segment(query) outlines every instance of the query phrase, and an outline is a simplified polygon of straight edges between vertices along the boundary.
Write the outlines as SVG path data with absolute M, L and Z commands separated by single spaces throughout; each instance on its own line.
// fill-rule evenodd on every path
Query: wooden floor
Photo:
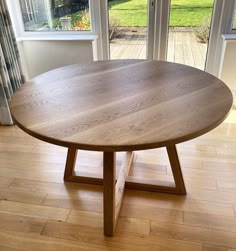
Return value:
M 63 174 L 66 155 L 66 149 L 41 142 L 27 135 L 16 127 L 0 127 L 0 250 L 124 250 L 135 250 L 212 251 L 231 251 L 236 250 L 236 112 L 234 109 L 229 117 L 221 126 L 209 133 L 194 140 L 178 145 L 179 152 L 188 194 L 183 196 L 133 191 L 126 191 L 115 237 L 111 238 L 103 236 L 102 221 L 102 187 L 83 185 L 63 182 Z M 172 176 L 165 151 L 160 148 L 155 150 L 136 152 L 134 164 L 131 171 L 132 176 L 143 176 L 150 179 L 171 180 Z M 80 162 L 78 167 L 89 172 L 101 172 L 101 153 L 80 152 Z
M 169 32 L 168 49 L 167 61 L 174 62 L 184 64 L 198 68 L 204 70 L 207 48 L 207 44 L 197 42 L 196 38 L 193 32 Z M 111 54 L 111 59 L 128 59 L 132 58 L 137 59 L 146 59 L 146 40 L 144 36 L 135 33 L 118 39 L 113 39 L 110 44 Z

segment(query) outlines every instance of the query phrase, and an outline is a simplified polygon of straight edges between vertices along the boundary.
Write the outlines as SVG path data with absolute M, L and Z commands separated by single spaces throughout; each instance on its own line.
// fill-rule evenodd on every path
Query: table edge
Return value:
M 96 151 L 107 152 L 111 152 L 134 151 L 145 150 L 163 147 L 171 145 L 175 145 L 195 138 L 207 133 L 215 128 L 221 124 L 228 116 L 231 111 L 233 104 L 233 95 L 231 105 L 227 113 L 223 117 L 211 124 L 207 127 L 196 132 L 197 133 L 192 133 L 178 138 L 165 141 L 151 143 L 132 145 L 96 145 L 76 143 L 64 141 L 49 137 L 33 131 L 25 127 L 19 122 L 14 118 L 14 115 L 12 115 L 13 120 L 16 125 L 25 132 L 33 137 L 48 143 L 68 148 L 73 148 L 83 150 Z M 232 91 L 231 94 L 232 96 Z

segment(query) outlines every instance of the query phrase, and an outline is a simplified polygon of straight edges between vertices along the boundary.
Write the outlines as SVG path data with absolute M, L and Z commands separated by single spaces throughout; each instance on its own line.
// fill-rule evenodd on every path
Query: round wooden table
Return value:
M 222 81 L 209 74 L 191 67 L 178 64 L 159 61 L 118 60 L 116 61 L 104 61 L 83 65 L 71 65 L 48 72 L 37 77 L 27 83 L 14 95 L 10 104 L 12 114 L 16 124 L 27 133 L 41 140 L 62 146 L 68 147 L 68 151 L 64 179 L 70 181 L 104 185 L 104 235 L 113 236 L 125 187 L 135 189 L 164 192 L 179 194 L 186 194 L 185 187 L 177 152 L 175 145 L 203 134 L 213 129 L 223 121 L 231 109 L 233 98 L 230 90 Z M 128 177 L 129 170 L 133 156 L 132 151 L 148 149 L 166 147 L 173 173 L 175 184 L 167 186 L 145 180 L 138 180 Z M 91 177 L 86 177 L 74 171 L 77 149 L 103 151 L 103 178 Z M 116 176 L 115 155 L 119 151 L 126 151 L 127 158 Z

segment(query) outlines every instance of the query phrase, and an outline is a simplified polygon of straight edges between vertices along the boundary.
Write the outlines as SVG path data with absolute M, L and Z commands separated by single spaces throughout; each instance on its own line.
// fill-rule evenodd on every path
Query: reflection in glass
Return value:
M 232 29 L 235 30 L 236 30 L 236 3 L 235 5 L 234 16 L 233 15 Z
M 73 31 L 87 31 L 91 30 L 90 23 L 89 4 L 89 0 L 19 0 L 21 9 L 22 15 L 25 31 Z

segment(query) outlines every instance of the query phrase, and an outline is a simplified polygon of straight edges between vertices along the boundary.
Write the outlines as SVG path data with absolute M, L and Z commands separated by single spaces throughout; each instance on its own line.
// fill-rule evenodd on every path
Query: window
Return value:
M 89 0 L 19 0 L 21 9 L 24 26 L 25 31 L 86 31 L 91 31 L 89 8 Z
M 234 15 L 233 16 L 232 29 L 235 30 L 236 30 L 236 4 L 235 6 Z

